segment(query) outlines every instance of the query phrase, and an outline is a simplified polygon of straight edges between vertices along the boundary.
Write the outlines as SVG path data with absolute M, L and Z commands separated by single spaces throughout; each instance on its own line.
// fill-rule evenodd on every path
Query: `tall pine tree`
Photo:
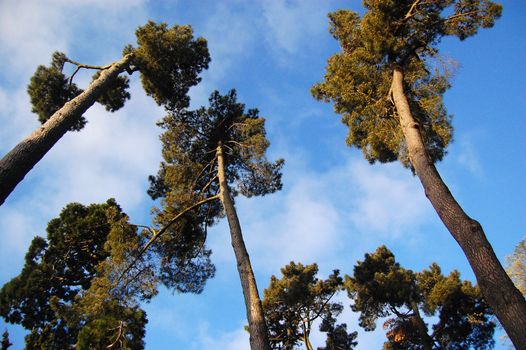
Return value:
M 267 329 L 254 275 L 233 200 L 236 195 L 240 193 L 246 196 L 264 195 L 281 189 L 281 174 L 282 160 L 272 163 L 266 160 L 265 154 L 269 144 L 265 134 L 264 120 L 255 109 L 245 110 L 245 106 L 237 101 L 236 91 L 232 90 L 224 96 L 214 91 L 209 100 L 210 106 L 195 110 L 181 109 L 174 110 L 163 119 L 160 124 L 165 130 L 161 137 L 164 160 L 156 177 L 150 177 L 151 185 L 149 193 L 153 198 L 162 198 L 162 206 L 158 211 L 156 220 L 161 228 L 153 238 L 167 245 L 172 241 L 176 241 L 185 246 L 190 253 L 208 257 L 210 253 L 204 250 L 203 245 L 206 238 L 206 227 L 225 215 L 228 220 L 232 242 L 244 296 L 249 327 L 251 350 L 270 350 Z
M 477 33 L 478 29 L 492 26 L 501 13 L 501 6 L 489 0 L 447 0 L 433 1 L 411 0 L 400 1 L 382 0 L 363 1 L 367 11 L 363 17 L 352 11 L 341 10 L 329 15 L 332 35 L 339 41 L 342 51 L 329 59 L 324 81 L 314 86 L 311 91 L 317 99 L 334 102 L 335 111 L 343 115 L 343 122 L 349 126 L 347 144 L 360 148 L 370 162 L 388 162 L 398 160 L 413 170 L 422 183 L 425 193 L 446 227 L 461 247 L 474 271 L 482 292 L 517 348 L 526 349 L 526 302 L 505 272 L 486 237 L 481 225 L 465 213 L 441 178 L 434 164 L 443 158 L 452 133 L 450 118 L 443 104 L 442 97 L 449 85 L 448 72 L 435 64 L 438 57 L 437 45 L 442 37 L 451 35 L 463 40 Z

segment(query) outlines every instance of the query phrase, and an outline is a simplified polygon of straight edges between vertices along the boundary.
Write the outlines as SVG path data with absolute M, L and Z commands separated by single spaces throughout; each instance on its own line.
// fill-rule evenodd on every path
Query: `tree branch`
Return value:
M 188 207 L 179 213 L 175 216 L 163 227 L 144 245 L 137 256 L 133 261 L 121 274 L 117 281 L 118 284 L 121 281 L 123 277 L 136 263 L 142 256 L 145 252 L 158 237 L 165 232 L 181 217 L 185 214 L 194 209 L 202 205 L 215 200 L 219 199 L 219 194 L 211 197 L 204 199 Z

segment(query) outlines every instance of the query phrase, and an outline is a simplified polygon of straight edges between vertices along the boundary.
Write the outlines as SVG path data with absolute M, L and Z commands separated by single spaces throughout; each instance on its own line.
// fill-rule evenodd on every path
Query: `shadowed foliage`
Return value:
M 122 349 L 144 349 L 144 328 L 147 322 L 146 314 L 139 306 L 138 301 L 148 301 L 157 294 L 157 286 L 161 282 L 171 289 L 183 292 L 201 292 L 204 282 L 199 264 L 189 264 L 180 276 L 175 276 L 178 270 L 174 267 L 172 274 L 167 274 L 159 267 L 165 258 L 151 252 L 139 253 L 149 237 L 146 230 L 139 232 L 137 226 L 129 223 L 129 219 L 113 199 L 104 204 L 94 204 L 86 206 L 76 203 L 70 204 L 64 208 L 59 217 L 50 221 L 47 228 L 47 239 L 38 236 L 34 238 L 25 258 L 25 264 L 20 274 L 4 285 L 0 291 L 0 314 L 7 322 L 19 324 L 31 331 L 26 338 L 26 348 L 31 349 L 67 349 L 73 346 L 78 349 L 99 349 L 108 347 Z
M 384 323 L 388 339 L 383 349 L 491 349 L 494 344 L 493 336 L 495 324 L 492 320 L 492 312 L 482 297 L 478 288 L 473 286 L 469 281 L 461 281 L 459 271 L 454 271 L 448 276 L 443 275 L 439 266 L 434 262 L 428 269 L 418 273 L 403 268 L 395 260 L 394 254 L 382 245 L 374 253 L 365 255 L 365 259 L 355 264 L 353 277 L 346 276 L 345 286 L 353 302 L 351 306 L 354 312 L 360 312 L 360 326 L 367 331 L 375 330 L 378 318 L 388 318 Z M 435 318 L 436 322 L 429 330 L 422 315 Z
M 342 290 L 343 280 L 339 275 L 339 271 L 335 270 L 326 280 L 321 280 L 316 277 L 318 270 L 317 264 L 307 265 L 292 262 L 281 269 L 282 276 L 279 280 L 275 275 L 271 277 L 269 288 L 264 290 L 264 298 L 262 302 L 268 326 L 271 345 L 273 349 L 293 350 L 302 342 L 307 350 L 314 349 L 310 341 L 310 336 L 314 322 L 321 321 L 320 330 L 327 333 L 326 347 L 317 349 L 322 350 L 352 350 L 356 344 L 357 332 L 348 333 L 346 324 L 336 324 L 336 318 L 343 310 L 343 304 L 330 301 L 338 291 Z

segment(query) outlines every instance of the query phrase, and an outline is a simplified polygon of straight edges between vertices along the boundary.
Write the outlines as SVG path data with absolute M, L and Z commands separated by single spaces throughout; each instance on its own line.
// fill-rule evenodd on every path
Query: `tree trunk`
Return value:
M 250 336 L 250 344 L 251 350 L 271 350 L 268 336 L 268 332 L 261 303 L 258 292 L 255 278 L 243 238 L 239 220 L 231 196 L 225 174 L 225 167 L 223 153 L 221 143 L 217 148 L 218 170 L 218 177 L 220 185 L 220 191 L 219 195 L 227 217 L 230 229 L 232 244 L 235 255 L 243 293 L 245 301 L 249 332 Z
M 433 350 L 433 339 L 429 336 L 427 327 L 419 312 L 418 306 L 416 302 L 411 302 L 411 308 L 413 312 L 413 319 L 415 323 L 416 328 L 417 328 L 421 338 L 424 350 Z
M 392 94 L 406 142 L 410 160 L 413 167 L 423 186 L 426 196 L 430 201 L 442 221 L 463 250 L 474 272 L 483 295 L 508 334 L 515 347 L 520 350 L 526 349 L 526 301 L 504 270 L 486 237 L 481 225 L 466 214 L 454 198 L 440 176 L 436 168 L 428 156 L 423 141 L 418 124 L 412 115 L 403 87 L 403 73 L 399 68 L 395 68 L 393 73 Z
M 131 59 L 131 54 L 126 56 L 112 64 L 110 68 L 103 70 L 98 79 L 92 82 L 85 91 L 67 103 L 55 113 L 41 126 L 20 142 L 8 153 L 0 160 L 0 206 L 26 175 L 44 156 L 81 116 L 87 109 L 91 107 L 102 94 L 111 82 L 128 67 Z
M 310 334 L 310 325 L 306 325 L 305 322 L 302 322 L 303 334 L 303 341 L 307 350 L 314 350 L 309 338 Z

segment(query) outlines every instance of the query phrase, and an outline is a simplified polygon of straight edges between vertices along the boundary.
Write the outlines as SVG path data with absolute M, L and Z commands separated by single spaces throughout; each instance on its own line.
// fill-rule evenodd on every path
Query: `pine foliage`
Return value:
M 366 159 L 371 162 L 390 162 L 398 159 L 406 166 L 410 167 L 406 145 L 390 93 L 393 69 L 398 66 L 404 73 L 405 91 L 414 117 L 418 123 L 430 159 L 434 162 L 442 160 L 452 136 L 451 118 L 443 104 L 443 95 L 450 85 L 451 67 L 443 62 L 438 54 L 437 44 L 443 36 L 454 35 L 462 40 L 475 34 L 479 27 L 487 28 L 492 26 L 501 13 L 501 6 L 486 0 L 443 0 L 430 2 L 417 0 L 392 1 L 388 0 L 363 1 L 367 11 L 362 17 L 350 10 L 340 10 L 330 14 L 330 32 L 340 44 L 342 50 L 328 60 L 324 81 L 314 85 L 311 91 L 316 99 L 334 103 L 335 112 L 342 115 L 342 122 L 349 127 L 347 144 L 361 149 Z
M 153 273 L 153 267 L 144 259 L 139 262 L 141 273 L 132 279 L 121 280 L 120 275 L 135 257 L 144 240 L 138 233 L 136 227 L 128 223 L 128 218 L 113 199 L 105 203 L 86 206 L 76 203 L 70 204 L 64 208 L 59 217 L 50 221 L 47 228 L 47 239 L 38 236 L 34 238 L 25 259 L 25 264 L 20 274 L 2 287 L 0 291 L 0 314 L 7 322 L 19 324 L 31 331 L 26 338 L 26 348 L 67 349 L 74 345 L 79 349 L 103 348 L 113 342 L 120 344 L 121 349 L 144 349 L 143 339 L 146 315 L 137 305 L 138 300 L 149 300 L 156 292 L 156 279 Z
M 343 304 L 330 300 L 342 289 L 343 281 L 338 270 L 334 270 L 332 274 L 325 280 L 317 279 L 318 268 L 317 264 L 305 265 L 292 262 L 281 269 L 282 277 L 271 276 L 269 287 L 264 290 L 264 298 L 262 303 L 270 334 L 269 338 L 273 349 L 287 349 L 291 350 L 297 347 L 300 343 L 308 341 L 314 323 L 321 320 L 320 331 L 327 333 L 326 347 L 318 349 L 322 350 L 343 349 L 347 350 L 353 349 L 356 344 L 355 340 L 357 336 L 356 332 L 348 333 L 346 324 L 336 324 L 336 319 L 343 309 Z
M 171 112 L 158 124 L 165 130 L 161 137 L 163 148 L 163 159 L 157 176 L 150 176 L 151 185 L 148 192 L 153 199 L 161 198 L 161 208 L 156 210 L 156 223 L 161 227 L 170 226 L 164 235 L 156 241 L 154 247 L 164 259 L 162 268 L 163 276 L 172 276 L 176 270 L 181 276 L 195 277 L 195 287 L 201 289 L 206 279 L 213 276 L 215 269 L 210 260 L 211 251 L 205 248 L 207 227 L 223 216 L 223 210 L 218 200 L 208 202 L 189 212 L 175 223 L 170 222 L 177 214 L 203 200 L 217 196 L 219 189 L 216 150 L 220 144 L 225 150 L 226 175 L 234 195 L 240 193 L 246 196 L 263 195 L 281 189 L 281 168 L 284 161 L 268 162 L 265 156 L 269 143 L 265 136 L 264 120 L 255 109 L 245 110 L 244 104 L 238 103 L 236 93 L 233 89 L 226 96 L 214 91 L 209 100 L 210 106 L 195 110 L 179 109 Z
M 433 344 L 433 349 L 491 349 L 494 344 L 493 336 L 495 327 L 491 310 L 482 297 L 478 288 L 467 281 L 461 281 L 459 271 L 453 271 L 447 276 L 443 275 L 439 266 L 434 262 L 428 269 L 418 273 L 403 268 L 395 260 L 394 254 L 383 245 L 373 253 L 365 255 L 365 259 L 355 264 L 353 277 L 346 276 L 345 286 L 353 303 L 351 306 L 354 312 L 360 312 L 360 324 L 367 332 L 375 329 L 378 318 L 387 318 L 384 324 L 388 339 L 383 349 L 423 349 L 423 335 L 419 330 L 417 324 L 420 313 L 437 320 L 428 332 Z

